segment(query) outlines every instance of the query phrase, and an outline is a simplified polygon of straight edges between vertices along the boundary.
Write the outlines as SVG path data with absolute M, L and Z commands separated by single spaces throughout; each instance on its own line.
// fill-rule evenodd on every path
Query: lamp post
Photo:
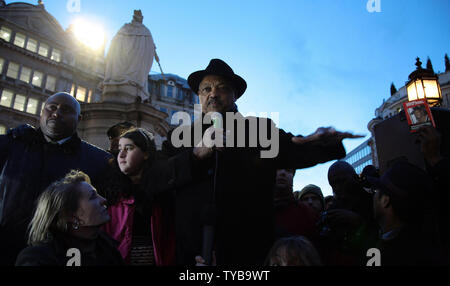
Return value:
M 442 100 L 441 90 L 439 84 L 437 75 L 431 70 L 421 68 L 422 63 L 419 58 L 416 58 L 416 70 L 412 72 L 409 76 L 409 80 L 406 85 L 407 88 L 408 100 L 409 101 L 420 99 L 426 99 L 430 106 L 439 106 Z

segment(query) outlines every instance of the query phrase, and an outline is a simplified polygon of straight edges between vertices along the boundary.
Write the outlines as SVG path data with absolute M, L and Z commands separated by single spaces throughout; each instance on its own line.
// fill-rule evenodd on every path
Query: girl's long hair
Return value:
M 142 187 L 150 185 L 151 176 L 147 176 L 147 174 L 157 159 L 163 159 L 162 155 L 157 154 L 156 147 L 153 134 L 142 128 L 133 128 L 121 134 L 120 138 L 127 138 L 133 141 L 136 146 L 140 148 L 142 152 L 146 153 L 148 157 L 143 166 L 143 173 L 141 185 Z M 135 194 L 136 188 L 133 187 L 130 179 L 120 171 L 117 161 L 117 157 L 110 159 L 109 163 L 112 170 L 110 173 L 110 177 L 107 181 L 107 185 L 105 188 L 105 196 L 108 202 L 108 205 L 114 205 L 122 198 L 127 198 Z
M 68 221 L 77 210 L 79 206 L 79 202 L 81 195 L 77 186 L 80 182 L 86 182 L 90 184 L 90 177 L 81 171 L 71 170 L 66 176 L 50 185 L 39 197 L 34 215 L 29 226 L 29 231 L 28 244 L 33 245 L 53 240 L 55 232 L 67 233 L 71 225 Z

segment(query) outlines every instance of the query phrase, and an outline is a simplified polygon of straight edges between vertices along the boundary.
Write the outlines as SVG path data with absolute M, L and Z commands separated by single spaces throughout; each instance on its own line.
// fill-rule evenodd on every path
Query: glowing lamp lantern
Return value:
M 406 85 L 407 88 L 408 100 L 409 101 L 420 99 L 426 99 L 430 106 L 439 106 L 442 100 L 441 90 L 439 84 L 437 75 L 431 70 L 422 68 L 422 63 L 418 57 L 416 63 L 417 69 L 409 75 L 409 80 Z

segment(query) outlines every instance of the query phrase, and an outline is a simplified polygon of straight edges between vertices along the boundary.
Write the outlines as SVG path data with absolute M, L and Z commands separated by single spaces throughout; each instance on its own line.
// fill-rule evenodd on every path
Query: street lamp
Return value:
M 420 99 L 426 99 L 430 106 L 439 106 L 442 100 L 441 90 L 439 84 L 437 75 L 431 70 L 422 68 L 422 63 L 418 57 L 416 63 L 417 69 L 409 75 L 409 80 L 406 85 L 407 88 L 408 100 L 409 101 Z

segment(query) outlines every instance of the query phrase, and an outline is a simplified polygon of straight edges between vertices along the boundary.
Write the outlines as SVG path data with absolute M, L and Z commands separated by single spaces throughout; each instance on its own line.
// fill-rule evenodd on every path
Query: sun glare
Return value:
M 76 19 L 72 24 L 73 34 L 74 32 L 75 37 L 85 45 L 93 50 L 97 50 L 101 49 L 104 44 L 105 38 L 105 34 L 103 28 L 99 25 L 91 22 L 84 19 Z

